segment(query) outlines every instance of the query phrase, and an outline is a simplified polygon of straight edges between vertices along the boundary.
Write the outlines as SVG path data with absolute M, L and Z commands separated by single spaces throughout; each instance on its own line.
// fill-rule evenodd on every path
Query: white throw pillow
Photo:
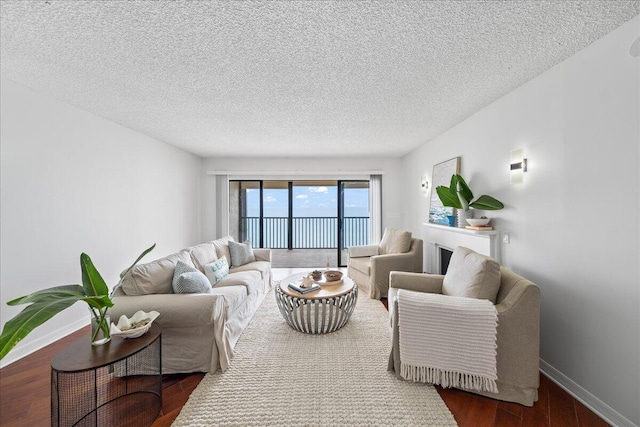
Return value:
M 215 285 L 217 283 L 229 274 L 229 266 L 226 257 L 222 257 L 212 263 L 208 264 L 204 266 L 205 275 L 210 281 L 211 285 Z

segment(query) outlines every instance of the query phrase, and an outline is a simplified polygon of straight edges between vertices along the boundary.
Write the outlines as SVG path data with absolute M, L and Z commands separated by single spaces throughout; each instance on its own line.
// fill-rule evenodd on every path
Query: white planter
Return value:
M 466 227 L 468 224 L 466 220 L 468 218 L 473 218 L 473 212 L 474 211 L 470 210 L 465 211 L 461 209 L 457 209 L 456 211 L 457 221 L 457 227 L 462 228 Z

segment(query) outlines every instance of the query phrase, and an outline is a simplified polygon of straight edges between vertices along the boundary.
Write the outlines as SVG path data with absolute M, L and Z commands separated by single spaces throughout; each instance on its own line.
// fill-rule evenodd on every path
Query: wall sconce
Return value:
M 428 185 L 427 176 L 424 176 L 424 174 L 421 178 L 421 190 L 423 194 L 427 194 L 428 189 Z
M 527 170 L 527 160 L 524 156 L 524 150 L 521 148 L 517 149 L 511 150 L 510 155 L 510 182 L 513 184 L 522 183 L 524 179 L 524 174 Z

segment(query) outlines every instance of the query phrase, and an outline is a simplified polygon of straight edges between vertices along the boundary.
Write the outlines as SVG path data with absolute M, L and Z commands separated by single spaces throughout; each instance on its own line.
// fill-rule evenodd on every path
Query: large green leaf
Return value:
M 63 298 L 54 298 L 35 302 L 24 309 L 14 318 L 5 323 L 0 338 L 0 361 L 16 345 L 35 328 L 39 326 L 61 311 L 69 307 L 81 299 L 76 296 L 71 295 Z
M 109 294 L 109 290 L 104 280 L 93 264 L 90 257 L 83 252 L 80 257 L 82 276 L 82 280 L 84 291 L 86 296 L 92 296 L 107 295 Z
M 102 309 L 106 307 L 111 307 L 114 305 L 109 295 L 100 295 L 98 296 L 85 296 L 80 299 L 96 309 Z
M 86 296 L 81 285 L 63 285 L 61 286 L 53 287 L 35 292 L 26 296 L 20 297 L 6 303 L 9 305 L 17 305 L 37 302 L 50 299 L 60 299 L 68 297 L 76 297 L 80 299 Z
M 483 195 L 469 205 L 475 209 L 492 210 L 499 210 L 504 208 L 504 204 L 496 199 L 490 196 L 486 195 Z
M 461 208 L 457 195 L 452 193 L 448 187 L 444 186 L 436 186 L 436 191 L 443 205 L 447 207 Z
M 155 248 L 156 244 L 154 243 L 152 246 L 147 249 L 134 261 L 132 265 L 125 270 L 124 274 L 122 274 L 122 278 L 124 278 L 127 274 L 143 257 L 150 252 Z
M 451 189 L 454 191 L 465 200 L 467 205 L 470 203 L 473 198 L 473 194 L 471 190 L 466 182 L 462 176 L 458 174 L 452 176 L 452 185 Z

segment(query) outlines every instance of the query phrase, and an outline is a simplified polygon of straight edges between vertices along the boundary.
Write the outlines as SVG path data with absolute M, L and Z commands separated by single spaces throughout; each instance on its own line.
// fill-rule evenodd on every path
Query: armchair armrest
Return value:
M 271 249 L 265 248 L 255 248 L 254 247 L 253 252 L 257 261 L 267 261 L 271 263 L 272 252 Z
M 393 270 L 390 274 L 389 288 L 402 289 L 421 292 L 442 294 L 443 275 L 394 271 Z
M 365 257 L 374 256 L 379 254 L 379 249 L 378 245 L 368 245 L 364 246 L 356 246 L 348 248 L 349 256 L 350 258 Z

